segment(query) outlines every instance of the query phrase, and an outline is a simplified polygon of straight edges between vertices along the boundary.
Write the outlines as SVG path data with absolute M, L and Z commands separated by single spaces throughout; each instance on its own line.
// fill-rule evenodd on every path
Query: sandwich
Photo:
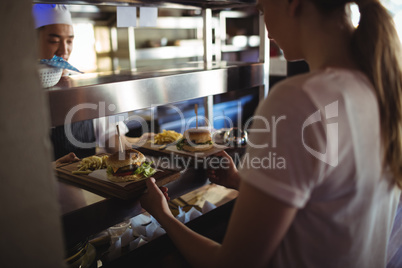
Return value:
M 147 163 L 145 156 L 140 152 L 134 149 L 129 149 L 123 152 L 117 152 L 111 155 L 106 159 L 107 171 L 107 177 L 110 181 L 117 182 L 138 181 L 150 177 L 157 171 L 151 167 L 151 163 Z
M 191 152 L 195 152 L 206 151 L 214 147 L 213 146 L 210 131 L 206 129 L 202 129 L 194 128 L 193 129 L 189 129 L 185 131 L 182 139 L 177 142 L 176 146 L 178 150 L 183 150 Z

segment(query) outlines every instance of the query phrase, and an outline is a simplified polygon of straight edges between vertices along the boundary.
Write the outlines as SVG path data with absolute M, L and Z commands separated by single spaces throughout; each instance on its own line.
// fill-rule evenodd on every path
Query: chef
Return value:
M 51 138 L 54 149 L 54 158 L 58 159 L 64 156 L 68 155 L 67 159 L 75 159 L 75 155 L 80 158 L 86 157 L 97 153 L 96 148 L 98 146 L 98 152 L 113 152 L 118 150 L 118 137 L 116 134 L 116 129 L 115 122 L 118 122 L 121 134 L 124 135 L 128 130 L 125 124 L 120 120 L 110 117 L 91 120 L 86 120 L 52 128 L 51 133 Z M 71 14 L 65 5 L 55 4 L 35 4 L 33 7 L 33 15 L 38 36 L 39 59 L 50 59 L 55 55 L 68 61 L 73 49 L 74 32 Z M 81 143 L 94 146 L 84 146 L 90 148 L 83 148 L 83 146 L 75 145 L 74 141 L 66 135 L 66 127 L 70 127 L 74 138 Z M 119 119 L 123 119 L 120 115 Z M 68 77 L 63 79 L 69 79 Z
M 65 60 L 68 61 L 73 48 L 74 34 L 73 25 L 71 15 L 66 6 L 53 4 L 36 4 L 33 8 L 33 12 L 35 20 L 35 26 L 38 32 L 39 50 L 39 55 L 40 59 L 50 59 L 55 55 L 61 57 Z

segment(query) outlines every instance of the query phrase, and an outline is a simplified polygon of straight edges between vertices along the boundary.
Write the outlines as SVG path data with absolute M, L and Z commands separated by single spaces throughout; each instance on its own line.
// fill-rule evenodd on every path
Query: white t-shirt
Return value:
M 253 124 L 254 131 L 250 129 L 249 145 L 245 156 L 240 164 L 240 174 L 243 180 L 264 192 L 292 206 L 299 208 L 293 223 L 276 251 L 270 264 L 273 267 L 316 267 L 320 268 L 339 267 L 386 267 L 386 249 L 401 191 L 393 183 L 391 176 L 382 170 L 382 161 L 378 105 L 370 82 L 363 74 L 357 71 L 329 68 L 324 70 L 318 71 L 288 79 L 275 86 L 268 97 L 259 106 Z M 266 144 L 266 148 L 255 148 Z M 263 205 L 260 216 L 264 216 Z

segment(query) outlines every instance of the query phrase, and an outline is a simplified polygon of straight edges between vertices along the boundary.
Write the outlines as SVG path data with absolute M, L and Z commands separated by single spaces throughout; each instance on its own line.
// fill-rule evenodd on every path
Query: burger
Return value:
M 200 129 L 196 128 L 196 129 L 192 128 L 194 129 L 189 129 L 185 131 L 183 137 L 176 145 L 177 149 L 179 150 L 183 150 L 191 152 L 195 152 L 206 151 L 214 147 L 213 146 L 210 131 L 206 129 Z
M 138 181 L 151 176 L 157 171 L 151 167 L 151 163 L 147 162 L 145 156 L 140 152 L 134 149 L 129 149 L 123 152 L 117 152 L 111 155 L 106 159 L 107 171 L 107 178 L 113 182 L 117 182 Z

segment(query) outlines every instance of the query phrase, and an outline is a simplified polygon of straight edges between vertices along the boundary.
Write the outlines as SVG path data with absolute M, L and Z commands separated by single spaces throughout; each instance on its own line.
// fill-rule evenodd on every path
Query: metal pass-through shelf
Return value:
M 112 0 L 108 1 L 90 0 L 77 1 L 73 0 L 61 1 L 33 0 L 34 3 L 54 3 L 92 5 L 122 5 L 145 6 L 150 5 L 165 8 L 202 8 L 203 32 L 204 61 L 199 63 L 189 63 L 169 68 L 159 66 L 160 70 L 143 70 L 131 66 L 133 71 L 106 73 L 100 74 L 96 73 L 72 76 L 68 86 L 51 88 L 47 92 L 49 99 L 52 126 L 64 125 L 68 123 L 97 118 L 192 99 L 205 97 L 206 117 L 213 118 L 212 111 L 213 104 L 212 96 L 230 91 L 262 86 L 266 95 L 268 64 L 266 60 L 266 50 L 265 43 L 261 41 L 260 56 L 260 63 L 230 63 L 222 62 L 218 56 L 214 62 L 212 58 L 212 18 L 211 9 L 228 8 L 235 8 L 242 5 L 247 6 L 254 6 L 255 0 L 188 0 L 176 1 L 124 0 Z
M 230 91 L 250 88 L 262 85 L 264 78 L 264 69 L 262 63 L 246 64 L 226 64 L 222 63 L 214 68 L 206 70 L 202 68 L 203 64 L 186 64 L 185 67 L 148 72 L 104 74 L 95 74 L 81 75 L 71 78 L 71 87 L 54 87 L 47 91 L 52 115 L 52 126 L 64 125 L 67 118 L 73 122 L 101 117 L 171 103 L 202 97 L 220 94 Z

